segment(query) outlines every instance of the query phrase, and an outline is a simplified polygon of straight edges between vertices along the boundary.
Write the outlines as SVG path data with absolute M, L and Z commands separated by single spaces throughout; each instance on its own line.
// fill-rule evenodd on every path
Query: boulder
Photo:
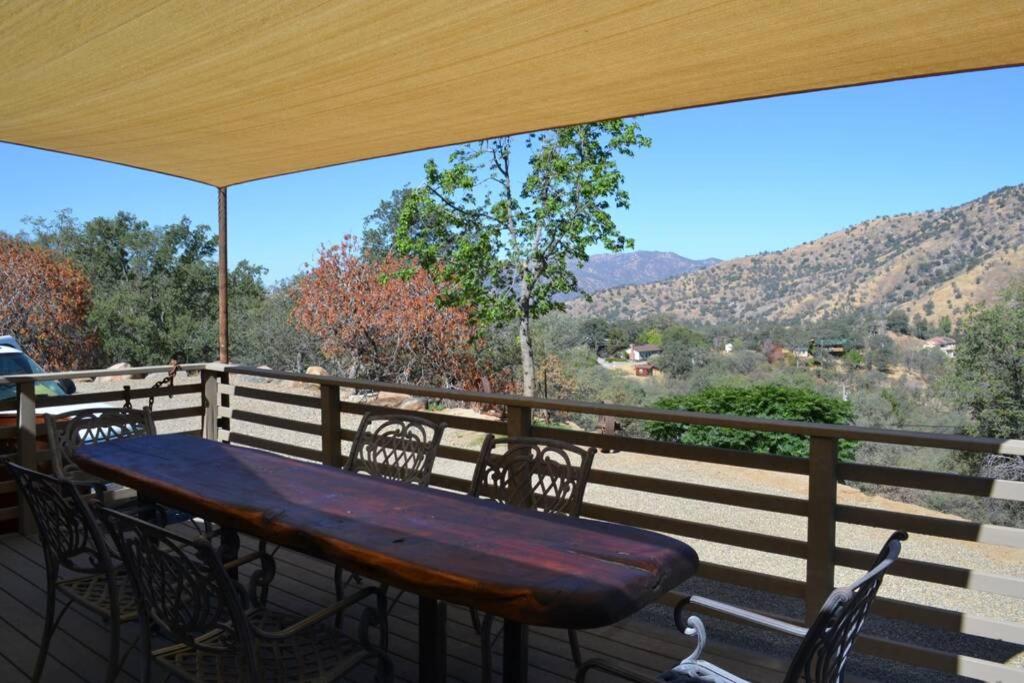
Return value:
M 410 397 L 398 405 L 399 409 L 407 410 L 422 411 L 427 409 L 427 399 L 420 397 Z
M 306 369 L 305 374 L 316 375 L 321 376 L 325 376 L 329 374 L 327 370 L 320 366 L 311 366 Z
M 127 373 L 122 374 L 102 376 L 96 378 L 96 382 L 122 382 L 131 380 L 146 379 L 146 374 L 131 374 Z M 108 370 L 130 370 L 132 366 L 124 362 L 120 362 L 109 367 Z

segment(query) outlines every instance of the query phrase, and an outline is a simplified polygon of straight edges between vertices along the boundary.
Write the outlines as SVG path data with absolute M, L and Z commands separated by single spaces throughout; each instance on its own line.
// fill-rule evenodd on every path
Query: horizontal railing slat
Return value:
M 908 532 L 953 539 L 965 540 L 1024 549 L 1024 529 L 978 523 L 961 520 L 874 509 L 840 504 L 836 506 L 836 517 L 837 521 L 853 524 L 888 529 L 900 529 Z
M 890 567 L 888 574 L 934 583 L 992 593 L 1007 597 L 1024 598 L 1024 579 L 995 575 L 964 568 L 924 561 L 902 558 Z M 876 557 L 874 553 L 844 548 L 836 548 L 835 555 L 836 563 L 849 567 L 866 570 L 871 567 Z
M 154 421 L 162 421 L 202 416 L 203 412 L 202 406 L 193 406 L 180 408 L 159 410 L 155 411 L 152 414 Z
M 122 404 L 124 399 L 124 390 L 113 390 L 104 392 L 84 393 L 79 393 L 68 396 L 38 396 L 36 405 L 41 408 L 71 406 L 89 403 L 114 403 L 118 405 Z M 130 393 L 132 400 L 145 399 L 152 397 L 163 397 L 188 395 L 201 392 L 201 387 L 197 384 L 188 384 L 172 387 L 151 387 L 131 389 Z
M 806 559 L 807 543 L 802 541 L 702 523 L 699 523 L 647 513 L 639 512 L 589 503 L 584 503 L 582 514 L 587 517 L 633 526 L 689 538 L 693 538 L 775 554 Z
M 313 435 L 320 435 L 321 429 L 319 424 L 313 423 L 244 410 L 232 409 L 230 417 L 234 420 Z
M 573 430 L 543 427 L 533 427 L 532 436 L 557 439 L 604 450 L 620 451 L 748 468 L 803 474 L 808 473 L 808 461 L 804 458 L 773 455 L 729 449 L 693 445 L 603 434 Z
M 448 429 L 462 430 L 502 435 L 507 434 L 507 424 L 501 421 L 462 416 L 403 409 L 349 401 L 340 401 L 340 411 L 343 413 L 361 415 L 369 414 L 382 415 L 399 415 L 416 417 L 445 423 Z
M 650 493 L 710 502 L 799 516 L 806 516 L 808 505 L 806 500 L 768 494 L 736 490 L 631 474 L 601 469 L 592 469 L 588 484 L 597 484 Z
M 915 470 L 857 463 L 839 463 L 837 471 L 839 479 L 874 484 L 927 490 L 1018 501 L 1024 501 L 1024 482 L 1011 481 L 923 470 Z
M 996 619 L 967 614 L 961 612 L 877 596 L 872 606 L 872 613 L 880 617 L 908 621 L 951 632 L 1011 642 L 1024 645 L 1024 624 L 1014 623 Z
M 307 396 L 257 388 L 239 384 L 233 385 L 233 395 L 239 397 L 249 398 L 266 401 L 311 408 L 320 408 L 320 398 L 317 396 Z

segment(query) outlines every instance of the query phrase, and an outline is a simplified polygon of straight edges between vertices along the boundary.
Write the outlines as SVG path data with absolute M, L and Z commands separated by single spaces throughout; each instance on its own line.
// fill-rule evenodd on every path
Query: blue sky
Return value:
M 1001 186 L 1024 182 L 1024 67 L 915 80 L 777 98 L 654 115 L 640 119 L 644 132 L 654 139 L 654 146 L 623 162 L 633 208 L 616 216 L 621 230 L 635 239 L 637 249 L 671 250 L 693 258 L 727 258 L 790 246 L 878 215 L 955 205 Z M 362 220 L 391 189 L 421 180 L 424 160 L 447 156 L 443 149 L 323 169 L 246 184 L 229 189 L 230 260 L 247 259 L 270 268 L 269 282 L 293 274 L 314 257 L 318 245 L 361 231 Z M 216 223 L 216 190 L 203 185 L 90 160 L 0 144 L 0 229 L 17 233 L 25 216 L 49 216 L 67 207 L 81 220 L 126 209 L 155 224 L 169 223 L 186 214 L 198 223 Z

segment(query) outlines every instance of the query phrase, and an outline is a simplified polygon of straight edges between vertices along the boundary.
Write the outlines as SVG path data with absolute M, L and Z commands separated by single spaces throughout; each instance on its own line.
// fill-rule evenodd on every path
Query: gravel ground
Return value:
M 591 484 L 586 497 L 589 502 L 801 540 L 807 536 L 804 518 Z M 628 453 L 599 453 L 595 463 L 597 468 L 800 498 L 806 497 L 806 477 Z M 880 593 L 884 596 L 1016 623 L 1024 623 L 1024 602 L 972 590 L 947 587 L 899 577 L 888 577 Z M 990 545 L 915 535 L 904 546 L 904 557 L 959 566 L 975 572 L 1024 578 L 1024 551 Z M 1024 667 L 1023 647 L 873 618 L 866 631 L 943 650 L 948 649 Z M 801 580 L 805 569 L 803 560 L 696 540 L 693 544 L 703 560 Z M 801 602 L 694 578 L 686 589 L 733 603 L 798 616 L 803 612 Z M 774 653 L 789 653 L 792 644 L 765 638 L 762 633 L 710 621 L 709 629 L 715 637 Z M 879 680 L 956 680 L 902 667 L 861 656 L 856 664 L 861 675 Z M 840 486 L 839 501 L 849 505 L 935 516 L 948 516 L 922 507 L 867 495 L 851 487 Z M 889 531 L 841 523 L 836 530 L 839 545 L 875 553 L 888 536 Z M 233 407 L 296 420 L 318 423 L 320 410 L 233 397 Z M 319 437 L 235 421 L 231 428 L 238 432 L 312 448 L 320 448 Z M 80 393 L 108 391 L 128 383 L 134 387 L 150 387 L 158 376 L 136 381 L 79 383 Z M 445 444 L 477 449 L 483 438 L 480 434 L 448 430 Z M 472 464 L 441 460 L 434 466 L 438 473 L 467 478 L 472 474 Z M 192 394 L 156 400 L 156 410 L 198 405 L 198 395 Z M 199 417 L 161 422 L 157 427 L 164 433 L 197 429 Z M 267 389 L 316 395 L 316 388 L 287 386 L 279 382 L 260 382 Z M 668 610 L 649 608 L 642 617 L 657 623 L 668 623 Z M 859 575 L 858 570 L 837 569 L 837 583 L 848 583 Z M 355 430 L 360 416 L 342 414 L 342 427 Z M 178 380 L 179 385 L 199 381 L 193 376 Z M 679 638 L 681 657 L 690 645 Z

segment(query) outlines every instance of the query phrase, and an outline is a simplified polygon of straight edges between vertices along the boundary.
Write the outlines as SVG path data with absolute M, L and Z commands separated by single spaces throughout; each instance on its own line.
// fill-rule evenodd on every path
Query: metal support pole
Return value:
M 219 362 L 224 363 L 229 363 L 228 308 L 228 266 L 227 243 L 227 187 L 219 187 L 218 192 L 218 282 L 219 319 Z

